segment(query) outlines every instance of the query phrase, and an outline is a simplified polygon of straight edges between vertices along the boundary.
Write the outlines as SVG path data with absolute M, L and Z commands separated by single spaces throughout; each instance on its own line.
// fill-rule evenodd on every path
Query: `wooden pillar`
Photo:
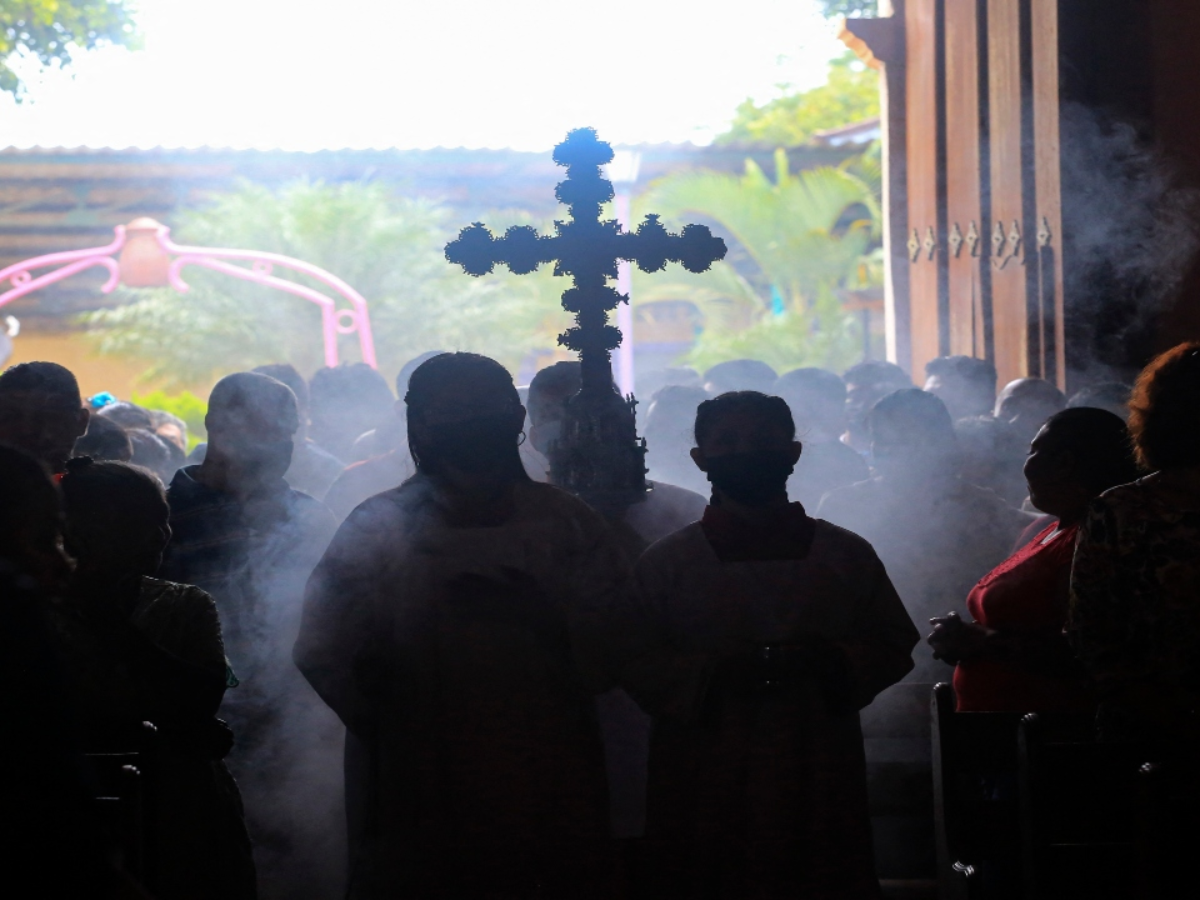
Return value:
M 958 0 L 945 6 L 946 181 L 948 282 L 949 352 L 989 359 L 993 357 L 991 274 L 988 262 L 987 224 L 990 218 L 990 174 L 987 167 L 986 123 L 987 103 L 986 0 Z
M 943 0 L 906 0 L 906 29 L 907 191 L 908 195 L 909 321 L 911 347 L 910 368 L 916 382 L 922 380 L 924 363 L 949 351 L 948 306 L 948 271 L 946 266 L 945 147 L 943 19 Z
M 1036 247 L 1030 247 L 1029 259 L 1036 267 L 1038 329 L 1037 366 L 1030 371 L 1066 390 L 1064 319 L 1064 294 L 1062 241 L 1063 233 L 1061 170 L 1059 38 L 1059 0 L 1032 0 L 1031 13 L 1032 101 L 1036 206 Z
M 1036 268 L 1025 265 L 1029 243 L 1036 240 L 1036 225 L 1029 227 L 1033 218 L 1032 127 L 1028 0 L 987 0 L 988 21 L 989 143 L 992 214 L 988 237 L 990 241 L 993 288 L 994 358 L 1000 385 L 1031 373 L 1031 331 L 1036 339 L 1037 311 Z M 1036 282 L 1031 292 L 1029 281 L 1031 274 Z

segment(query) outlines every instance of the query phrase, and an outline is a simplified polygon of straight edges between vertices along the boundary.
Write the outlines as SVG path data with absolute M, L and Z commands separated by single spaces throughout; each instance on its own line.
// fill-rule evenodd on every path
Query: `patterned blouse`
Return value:
M 1185 509 L 1151 477 L 1112 489 L 1093 502 L 1080 533 L 1073 566 L 1067 633 L 1079 658 L 1097 682 L 1101 704 L 1098 726 L 1102 737 L 1119 738 L 1149 731 L 1166 736 L 1196 729 L 1194 711 L 1200 698 L 1200 509 Z

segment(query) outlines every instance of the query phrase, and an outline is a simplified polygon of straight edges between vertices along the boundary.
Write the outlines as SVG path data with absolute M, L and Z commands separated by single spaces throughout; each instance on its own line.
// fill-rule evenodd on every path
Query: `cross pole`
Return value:
M 599 140 L 593 128 L 573 129 L 554 150 L 553 161 L 567 169 L 567 177 L 556 186 L 555 197 L 569 208 L 570 219 L 554 222 L 554 235 L 539 235 L 533 226 L 512 226 L 498 239 L 480 222 L 465 228 L 445 249 L 446 258 L 474 276 L 489 274 L 497 264 L 507 265 L 514 274 L 528 274 L 544 263 L 555 263 L 554 275 L 571 275 L 573 285 L 562 293 L 563 308 L 575 314 L 576 324 L 558 337 L 559 344 L 578 352 L 582 371 L 582 390 L 569 401 L 560 446 L 560 463 L 551 467 L 555 482 L 608 512 L 645 496 L 644 442 L 637 439 L 633 397 L 622 400 L 612 381 L 611 352 L 623 341 L 621 331 L 608 323 L 608 313 L 630 298 L 606 284 L 617 277 L 618 260 L 626 259 L 648 273 L 664 269 L 668 262 L 677 262 L 690 272 L 704 272 L 726 255 L 726 244 L 703 225 L 686 225 L 679 234 L 670 234 L 655 215 L 648 215 L 635 232 L 625 232 L 615 220 L 602 220 L 602 206 L 615 196 L 611 182 L 603 177 L 600 167 L 614 158 L 610 144 Z

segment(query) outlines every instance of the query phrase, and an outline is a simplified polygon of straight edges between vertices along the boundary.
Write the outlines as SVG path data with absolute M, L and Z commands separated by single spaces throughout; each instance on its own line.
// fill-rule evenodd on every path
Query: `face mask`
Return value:
M 423 462 L 436 466 L 444 462 L 464 472 L 477 473 L 495 470 L 511 457 L 516 444 L 510 416 L 486 416 L 450 424 L 442 424 L 430 429 L 427 445 L 417 450 Z
M 708 480 L 718 489 L 732 500 L 749 505 L 757 505 L 766 503 L 785 494 L 787 481 L 795 466 L 784 453 L 761 452 L 739 453 L 710 457 L 706 460 Z

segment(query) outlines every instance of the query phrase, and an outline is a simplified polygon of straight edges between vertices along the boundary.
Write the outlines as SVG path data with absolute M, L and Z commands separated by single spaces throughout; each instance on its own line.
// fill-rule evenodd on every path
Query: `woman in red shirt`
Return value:
M 1033 506 L 1056 518 L 975 585 L 966 601 L 972 621 L 966 622 L 956 613 L 930 620 L 934 628 L 928 639 L 936 657 L 956 664 L 954 680 L 958 711 L 1085 711 L 1093 704 L 1088 682 L 1063 636 L 1076 534 L 1090 502 L 1108 488 L 1131 481 L 1136 477 L 1127 427 L 1116 415 L 1096 408 L 1067 409 L 1050 418 L 1033 439 L 1024 469 Z

